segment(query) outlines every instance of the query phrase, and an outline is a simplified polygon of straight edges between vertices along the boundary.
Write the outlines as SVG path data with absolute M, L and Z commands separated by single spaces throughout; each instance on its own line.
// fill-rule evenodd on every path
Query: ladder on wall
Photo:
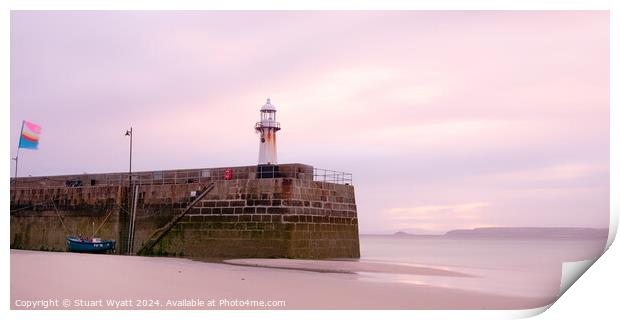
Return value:
M 215 188 L 215 183 L 213 182 L 208 185 L 205 188 L 195 199 L 191 201 L 187 207 L 164 226 L 154 231 L 150 238 L 146 241 L 142 247 L 138 250 L 137 255 L 145 255 L 150 252 L 153 247 L 185 216 L 200 200 Z

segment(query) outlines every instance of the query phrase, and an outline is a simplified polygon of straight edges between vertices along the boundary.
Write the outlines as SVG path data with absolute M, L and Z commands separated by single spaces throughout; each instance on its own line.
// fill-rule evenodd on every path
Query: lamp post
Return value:
M 127 238 L 127 243 L 125 249 L 120 249 L 127 253 L 131 254 L 132 222 L 132 217 L 135 213 L 133 212 L 132 197 L 132 146 L 133 130 L 131 126 L 130 129 L 126 131 L 125 136 L 129 136 L 130 140 L 129 151 L 129 186 L 128 199 L 127 204 L 128 202 L 129 216 L 129 224 Z
M 129 186 L 131 190 L 132 174 L 132 136 L 133 138 L 132 131 L 132 127 L 130 127 L 130 129 L 126 131 L 125 136 L 129 136 L 130 138 L 129 158 Z

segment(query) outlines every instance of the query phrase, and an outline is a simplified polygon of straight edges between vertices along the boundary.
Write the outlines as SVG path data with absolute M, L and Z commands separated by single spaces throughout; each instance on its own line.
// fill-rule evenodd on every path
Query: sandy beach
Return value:
M 276 260 L 269 260 L 271 267 L 256 267 L 197 261 L 182 258 L 146 257 L 11 250 L 11 309 L 27 309 L 26 301 L 53 301 L 47 305 L 49 309 L 268 309 L 520 309 L 540 307 L 551 302 L 554 297 L 526 298 L 487 294 L 420 284 L 374 281 L 363 281 L 363 271 L 371 272 L 380 266 L 370 263 L 356 265 L 349 261 L 318 262 L 320 271 L 295 270 L 295 268 L 311 269 L 316 267 L 316 262 L 292 260 L 296 265 L 290 266 Z M 423 274 L 430 276 L 468 277 L 464 275 L 440 269 L 401 266 L 391 271 Z M 285 301 L 284 305 L 264 307 L 231 305 L 230 301 L 236 300 L 249 301 Z M 215 305 L 193 306 L 196 300 L 212 301 Z M 260 260 L 233 261 L 238 264 L 257 264 Z M 146 300 L 148 306 L 136 306 L 138 300 Z M 63 301 L 69 301 L 69 306 L 63 306 Z M 131 305 L 118 302 L 131 301 Z M 158 301 L 158 305 L 152 305 L 152 301 Z M 117 303 L 109 307 L 108 302 Z

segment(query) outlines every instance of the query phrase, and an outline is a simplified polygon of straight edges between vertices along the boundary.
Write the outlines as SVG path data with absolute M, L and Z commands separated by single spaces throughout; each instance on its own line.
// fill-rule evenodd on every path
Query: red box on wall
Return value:
M 233 174 L 233 173 L 232 169 L 226 169 L 224 173 L 224 180 L 232 180 Z

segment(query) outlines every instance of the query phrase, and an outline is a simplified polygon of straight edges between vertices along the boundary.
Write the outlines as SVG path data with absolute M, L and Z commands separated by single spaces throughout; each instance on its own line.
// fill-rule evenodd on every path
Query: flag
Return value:
M 41 127 L 38 125 L 24 120 L 22 125 L 22 129 L 18 148 L 31 149 L 37 149 L 41 132 Z

